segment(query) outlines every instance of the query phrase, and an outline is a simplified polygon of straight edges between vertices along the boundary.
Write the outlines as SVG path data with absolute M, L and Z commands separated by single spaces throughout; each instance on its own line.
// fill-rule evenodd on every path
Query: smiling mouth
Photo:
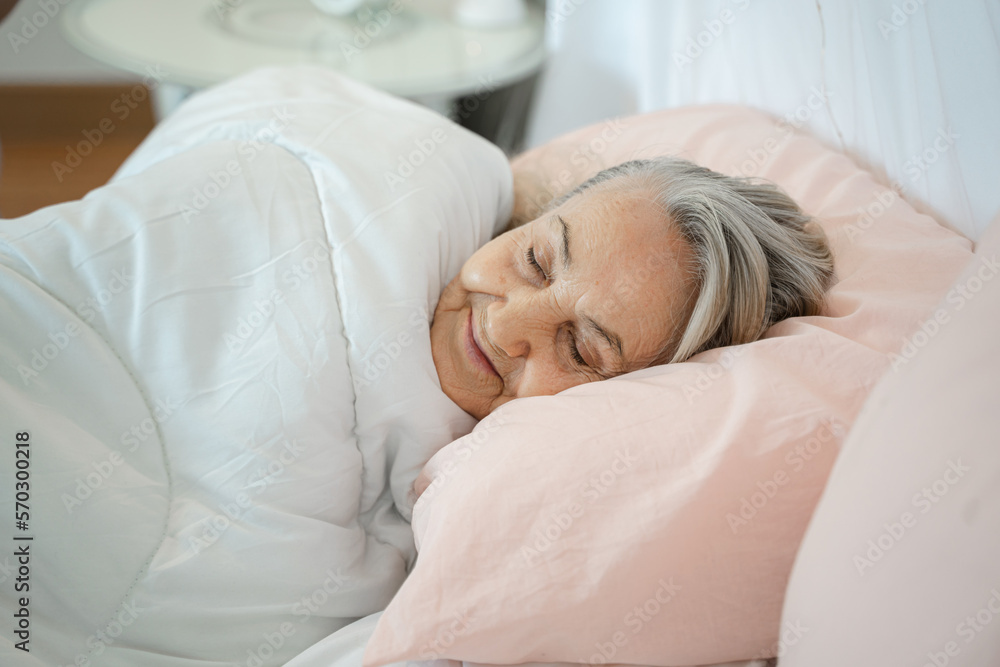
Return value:
M 488 356 L 486 355 L 478 341 L 474 324 L 473 313 L 471 307 L 467 323 L 466 336 L 466 352 L 476 366 L 485 373 L 493 376 L 500 377 Z

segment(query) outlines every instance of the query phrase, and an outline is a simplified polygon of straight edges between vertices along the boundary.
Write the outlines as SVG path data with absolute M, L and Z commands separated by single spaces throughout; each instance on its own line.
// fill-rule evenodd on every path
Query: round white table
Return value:
M 476 29 L 457 24 L 451 17 L 452 2 L 445 0 L 394 0 L 380 9 L 363 8 L 343 18 L 322 13 L 308 0 L 77 0 L 63 10 L 63 27 L 70 42 L 82 51 L 108 64 L 147 77 L 154 76 L 156 112 L 162 117 L 194 89 L 210 85 L 260 66 L 308 63 L 323 64 L 376 87 L 419 102 L 448 114 L 456 97 L 484 95 L 532 76 L 542 65 L 545 55 L 543 10 L 531 3 L 525 20 L 516 26 L 497 29 Z

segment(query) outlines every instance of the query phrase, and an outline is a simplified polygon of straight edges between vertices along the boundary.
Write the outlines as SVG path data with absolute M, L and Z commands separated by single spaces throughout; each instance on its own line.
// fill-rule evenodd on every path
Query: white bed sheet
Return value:
M 365 647 L 382 613 L 378 612 L 355 622 L 317 643 L 288 663 L 285 667 L 361 667 Z M 427 661 L 391 663 L 385 667 L 492 667 L 479 663 L 446 659 L 425 660 Z M 773 667 L 776 661 L 764 659 L 717 664 L 710 667 Z M 520 667 L 579 667 L 574 663 L 522 663 Z M 441 637 L 441 642 L 447 642 L 447 637 Z
M 99 665 L 103 667 L 283 664 L 310 644 L 388 604 L 416 556 L 410 523 L 412 483 L 429 456 L 476 423 L 441 392 L 430 351 L 429 322 L 441 288 L 510 215 L 510 170 L 502 151 L 436 114 L 318 68 L 261 70 L 192 98 L 135 153 L 113 181 L 84 198 L 0 223 L 0 424 L 5 434 L 30 433 L 30 476 L 22 480 L 29 520 L 19 533 L 11 521 L 0 529 L 8 546 L 13 536 L 30 536 L 30 588 L 15 592 L 12 580 L 0 588 L 0 609 L 8 620 L 22 607 L 31 609 L 28 643 L 19 651 L 13 631 L 0 632 L 0 665 Z M 0 474 L 0 512 L 14 516 L 13 454 Z M 392 179 L 402 159 L 412 162 L 408 176 Z M 12 546 L 2 567 L 16 565 Z

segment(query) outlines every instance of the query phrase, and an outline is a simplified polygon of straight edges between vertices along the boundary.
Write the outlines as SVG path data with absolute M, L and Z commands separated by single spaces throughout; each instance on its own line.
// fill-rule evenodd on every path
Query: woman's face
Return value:
M 448 397 L 478 420 L 504 403 L 516 397 L 551 395 L 576 385 L 613 376 L 666 361 L 657 357 L 676 330 L 686 323 L 694 296 L 694 285 L 689 271 L 690 249 L 671 224 L 665 223 L 652 202 L 635 192 L 599 186 L 582 192 L 534 221 L 499 236 L 480 248 L 442 292 L 431 327 L 432 352 L 441 386 Z

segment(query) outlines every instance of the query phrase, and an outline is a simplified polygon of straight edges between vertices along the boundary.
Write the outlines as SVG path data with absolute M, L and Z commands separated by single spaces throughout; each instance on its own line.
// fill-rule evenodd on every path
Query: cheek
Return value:
M 564 374 L 554 382 L 554 393 L 555 393 L 592 381 L 577 374 Z
M 435 321 L 437 318 L 439 311 L 451 310 L 454 309 L 456 305 L 462 302 L 465 293 L 461 283 L 461 273 L 447 284 L 441 294 L 437 305 L 435 309 Z
M 567 371 L 559 366 L 555 360 L 544 362 L 544 368 L 539 362 L 529 371 L 529 375 L 525 377 L 523 381 L 518 383 L 515 397 L 540 396 L 550 396 L 572 387 L 587 383 L 588 379 L 578 374 Z

